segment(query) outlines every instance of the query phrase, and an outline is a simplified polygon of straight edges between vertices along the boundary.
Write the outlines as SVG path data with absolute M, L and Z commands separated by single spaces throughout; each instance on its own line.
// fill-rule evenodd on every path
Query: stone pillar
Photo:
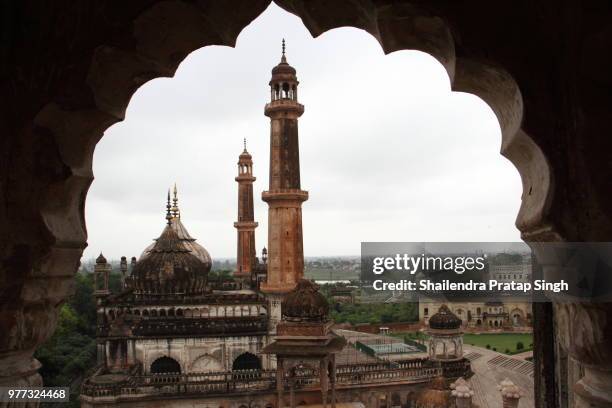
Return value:
M 329 375 L 329 377 L 331 385 L 331 408 L 335 408 L 336 406 L 336 365 L 335 354 L 333 354 L 329 357 L 331 358 L 330 365 L 331 363 L 331 369 Z
M 296 407 L 295 400 L 295 374 L 296 373 L 292 372 L 290 380 L 290 385 L 289 383 L 290 389 L 290 406 L 291 408 L 295 408 Z
M 552 309 L 554 318 L 553 335 L 556 353 L 554 364 L 556 373 L 555 393 L 558 400 L 564 403 L 565 393 L 570 394 L 569 400 L 573 400 L 575 408 L 612 408 L 612 319 L 612 303 L 602 301 L 578 302 L 574 300 L 589 299 L 592 293 L 596 293 L 595 284 L 607 271 L 593 266 L 604 262 L 608 246 L 590 246 L 589 255 L 579 256 L 583 248 L 569 243 L 556 243 L 550 246 L 544 244 L 530 243 L 541 269 L 541 278 L 553 282 L 562 279 L 569 283 L 570 293 L 547 293 L 547 297 L 553 301 Z M 574 376 L 569 375 L 569 364 L 578 364 L 584 371 L 584 375 L 577 382 Z M 563 356 L 559 350 L 566 350 L 569 358 Z M 591 259 L 591 251 L 600 254 Z M 582 262 L 572 262 L 579 258 Z
M 522 393 L 521 389 L 508 379 L 504 379 L 498 386 L 498 389 L 500 392 L 502 399 L 502 404 L 503 408 L 517 408 L 521 397 Z
M 452 389 L 451 394 L 455 399 L 456 408 L 472 408 L 472 400 L 474 393 L 470 388 L 467 382 L 461 377 L 449 386 Z
M 105 363 L 107 368 L 110 368 L 112 365 L 111 360 L 110 345 L 108 341 L 105 341 L 105 353 L 106 361 Z
M 320 360 L 320 384 L 321 390 L 322 404 L 323 408 L 327 408 L 327 389 L 328 391 L 327 379 L 328 375 L 327 374 L 327 363 L 325 359 Z
M 277 366 L 276 379 L 277 385 L 276 383 L 277 393 L 277 408 L 283 408 L 284 405 L 283 400 L 284 377 L 284 373 L 283 364 L 284 362 L 282 358 L 277 358 Z
M 555 319 L 562 325 L 557 330 L 557 334 L 561 334 L 560 340 L 566 345 L 570 358 L 580 364 L 584 371 L 584 376 L 576 382 L 567 385 L 574 391 L 575 399 L 575 408 L 607 408 L 612 407 L 612 322 L 610 318 L 612 314 L 612 303 L 554 303 Z M 573 336 L 572 333 L 582 333 L 582 336 Z M 567 377 L 559 381 L 571 381 Z
M 127 364 L 128 366 L 132 366 L 135 362 L 135 340 L 127 340 Z

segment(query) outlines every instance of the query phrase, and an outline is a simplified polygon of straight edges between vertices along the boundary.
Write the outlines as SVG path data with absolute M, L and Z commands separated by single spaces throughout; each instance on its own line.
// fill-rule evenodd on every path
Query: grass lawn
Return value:
M 533 334 L 511 333 L 487 334 L 478 334 L 466 333 L 464 336 L 464 343 L 485 348 L 489 344 L 491 349 L 495 349 L 499 352 L 509 354 L 514 354 L 526 351 L 532 350 Z M 516 350 L 517 342 L 522 342 L 524 346 L 523 350 Z M 505 351 L 509 349 L 509 353 Z
M 489 344 L 491 349 L 495 348 L 497 352 L 505 353 L 510 355 L 532 350 L 533 334 L 513 333 L 478 334 L 470 333 L 464 333 L 463 338 L 465 344 L 473 345 L 485 348 Z M 427 340 L 429 336 L 423 333 L 405 332 L 400 332 L 396 333 L 392 333 L 391 336 L 401 339 L 407 338 L 413 340 Z M 516 346 L 518 342 L 522 342 L 524 347 L 522 350 L 517 350 Z M 510 351 L 506 353 L 506 348 Z

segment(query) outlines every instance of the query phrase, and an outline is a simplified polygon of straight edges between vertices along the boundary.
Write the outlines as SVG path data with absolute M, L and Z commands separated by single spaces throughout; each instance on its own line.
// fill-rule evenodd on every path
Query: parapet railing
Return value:
M 202 373 L 134 375 L 124 382 L 116 384 L 95 384 L 89 379 L 84 382 L 81 388 L 81 394 L 90 397 L 123 397 L 153 395 L 163 395 L 167 396 L 192 394 L 205 395 L 214 395 L 228 393 L 247 393 L 272 391 L 276 389 L 276 370 L 242 370 L 241 371 Z M 443 374 L 443 368 L 426 364 L 427 359 L 419 359 L 396 362 L 369 363 L 341 366 L 337 366 L 336 377 L 336 383 L 339 388 L 361 385 L 386 383 L 403 381 L 410 382 L 425 382 Z M 297 375 L 292 382 L 297 389 L 316 388 L 320 385 L 317 370 L 305 370 Z M 285 387 L 289 387 L 289 381 L 287 377 Z

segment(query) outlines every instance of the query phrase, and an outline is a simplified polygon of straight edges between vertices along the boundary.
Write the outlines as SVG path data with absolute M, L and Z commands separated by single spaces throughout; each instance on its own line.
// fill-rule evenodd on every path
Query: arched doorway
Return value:
M 512 310 L 510 317 L 511 317 L 512 325 L 515 326 L 519 326 L 523 325 L 524 319 L 524 315 L 523 313 L 520 309 L 516 308 Z
M 151 364 L 150 371 L 153 374 L 181 374 L 181 369 L 180 364 L 175 360 L 169 357 L 165 356 L 157 359 Z
M 232 365 L 232 371 L 239 370 L 261 370 L 262 368 L 260 359 L 255 355 L 249 352 L 245 352 L 237 357 L 234 361 Z

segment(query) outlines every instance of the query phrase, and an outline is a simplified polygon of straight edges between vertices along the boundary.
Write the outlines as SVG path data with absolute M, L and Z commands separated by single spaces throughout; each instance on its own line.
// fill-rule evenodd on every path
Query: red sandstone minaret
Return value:
M 244 283 L 250 282 L 251 275 L 254 269 L 256 257 L 255 238 L 255 228 L 259 225 L 254 220 L 253 187 L 253 183 L 256 179 L 253 175 L 253 166 L 252 157 L 248 152 L 246 148 L 246 139 L 244 140 L 244 151 L 240 154 L 238 164 L 238 175 L 235 179 L 238 183 L 238 220 L 233 224 L 237 230 L 237 266 L 234 275 Z
M 284 295 L 293 290 L 299 280 L 303 277 L 304 265 L 301 204 L 308 199 L 308 192 L 301 190 L 300 179 L 298 136 L 298 118 L 304 113 L 304 106 L 298 103 L 296 70 L 288 64 L 285 55 L 285 44 L 283 39 L 281 62 L 272 69 L 272 77 L 269 83 L 271 90 L 271 101 L 265 107 L 265 115 L 271 119 L 269 190 L 263 192 L 262 199 L 269 204 L 267 280 L 261 286 L 261 290 L 266 293 L 270 303 L 271 328 L 273 332 L 280 318 L 280 303 Z

